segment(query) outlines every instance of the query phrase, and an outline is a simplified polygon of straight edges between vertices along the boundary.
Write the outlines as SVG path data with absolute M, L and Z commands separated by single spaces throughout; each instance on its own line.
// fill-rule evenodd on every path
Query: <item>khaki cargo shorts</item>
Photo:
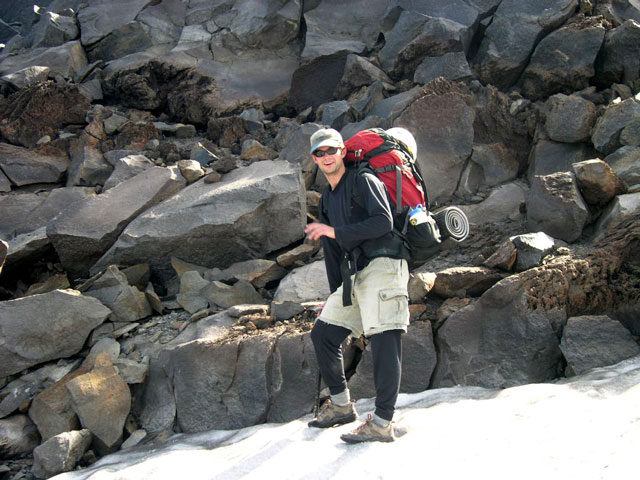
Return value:
M 369 336 L 389 330 L 400 329 L 406 332 L 409 323 L 408 294 L 407 288 L 409 277 L 408 266 L 406 260 L 379 257 L 374 259 L 361 271 L 352 277 L 353 287 L 352 299 L 353 305 L 344 307 L 342 301 L 342 285 L 329 297 L 319 317 L 324 322 L 346 328 L 352 331 L 352 336 L 356 338 L 363 334 Z

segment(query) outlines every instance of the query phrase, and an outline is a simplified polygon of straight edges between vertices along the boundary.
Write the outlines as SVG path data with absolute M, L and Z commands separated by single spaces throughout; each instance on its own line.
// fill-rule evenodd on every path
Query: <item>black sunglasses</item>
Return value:
M 319 149 L 314 151 L 313 155 L 320 158 L 326 155 L 334 155 L 338 150 L 342 149 L 338 147 L 330 147 L 326 149 L 328 150 L 319 150 Z

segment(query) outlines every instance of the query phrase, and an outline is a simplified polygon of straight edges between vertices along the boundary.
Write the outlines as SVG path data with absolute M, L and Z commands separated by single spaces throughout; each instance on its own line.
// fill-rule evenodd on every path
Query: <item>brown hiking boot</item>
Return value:
M 341 439 L 347 443 L 353 444 L 356 443 L 376 441 L 383 442 L 393 442 L 395 439 L 393 428 L 393 424 L 391 423 L 386 427 L 379 427 L 373 420 L 373 416 L 369 414 L 367 420 L 352 432 L 341 435 Z
M 322 406 L 317 416 L 312 421 L 308 423 L 308 427 L 327 428 L 352 422 L 357 419 L 357 414 L 354 406 L 352 402 L 345 406 L 338 406 L 333 404 L 329 398 Z

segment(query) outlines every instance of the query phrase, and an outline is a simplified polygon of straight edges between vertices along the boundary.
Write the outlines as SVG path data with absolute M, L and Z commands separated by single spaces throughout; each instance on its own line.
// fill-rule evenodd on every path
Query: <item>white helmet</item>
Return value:
M 414 137 L 408 129 L 397 127 L 386 130 L 386 133 L 392 137 L 396 140 L 404 144 L 412 155 L 414 161 L 418 160 L 417 159 L 417 145 L 416 141 Z

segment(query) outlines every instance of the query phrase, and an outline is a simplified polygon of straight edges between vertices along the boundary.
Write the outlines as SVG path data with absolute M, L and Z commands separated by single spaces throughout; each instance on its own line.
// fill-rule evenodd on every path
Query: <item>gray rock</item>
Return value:
M 246 160 L 253 162 L 255 161 L 272 160 L 278 157 L 278 153 L 273 149 L 262 144 L 254 139 L 248 139 L 242 142 L 240 158 Z
M 78 462 L 89 448 L 92 440 L 92 435 L 90 431 L 86 429 L 61 433 L 47 440 L 42 444 L 35 448 L 33 452 L 34 457 L 33 472 L 38 478 L 48 478 L 61 473 L 73 470 Z
M 6 265 L 14 267 L 20 264 L 25 264 L 31 261 L 36 261 L 41 258 L 51 248 L 51 242 L 46 233 L 46 227 L 42 227 L 34 231 L 18 235 L 10 239 L 9 250 L 6 259 Z M 68 283 L 67 285 L 62 288 L 68 288 Z
M 33 66 L 48 67 L 50 75 L 59 74 L 66 78 L 72 78 L 87 67 L 88 63 L 84 50 L 79 41 L 71 41 L 57 47 L 45 48 L 38 48 L 5 58 L 0 63 L 0 76 L 14 73 Z
M 368 117 L 378 117 L 386 120 L 390 126 L 399 126 L 394 124 L 396 120 L 403 112 L 403 111 L 417 100 L 424 95 L 424 91 L 421 86 L 417 86 L 409 90 L 386 98 L 380 101 L 373 106 L 368 113 Z
M 50 68 L 42 66 L 31 66 L 33 67 L 28 67 L 10 74 L 2 76 L 2 79 L 7 81 L 14 85 L 19 89 L 39 83 L 47 80 L 50 72 Z
M 640 147 L 624 146 L 604 158 L 604 161 L 609 164 L 619 178 L 629 187 L 640 183 Z
M 204 171 L 201 167 L 200 163 L 194 160 L 181 160 L 176 162 L 181 174 L 186 179 L 188 184 L 192 183 L 198 180 L 205 175 Z
M 188 271 L 180 276 L 180 291 L 176 298 L 179 304 L 186 310 L 191 313 L 195 313 L 208 307 L 209 303 L 207 299 L 202 296 L 201 291 L 211 283 L 203 278 L 198 271 Z
M 334 92 L 334 97 L 338 99 L 345 99 L 354 91 L 361 87 L 370 85 L 377 81 L 392 83 L 384 71 L 374 65 L 366 59 L 358 55 L 353 54 L 349 54 L 346 59 L 346 63 L 344 69 L 344 75 L 340 80 Z
M 546 381 L 556 378 L 558 367 L 562 359 L 558 336 L 554 330 L 554 313 L 535 310 L 528 306 L 525 292 L 517 276 L 511 276 L 499 282 L 481 296 L 478 301 L 448 317 L 436 334 L 436 347 L 439 352 L 439 359 L 432 381 L 432 388 L 450 387 L 456 385 L 473 385 L 497 388 Z M 501 348 L 494 347 L 501 344 Z
M 385 99 L 385 84 L 379 80 L 369 86 L 363 87 L 357 92 L 352 95 L 349 99 L 350 104 L 357 118 L 362 118 L 367 116 L 373 108 L 376 105 Z
M 528 191 L 526 187 L 518 183 L 513 182 L 498 187 L 492 191 L 488 198 L 478 204 L 460 206 L 471 224 L 481 224 L 489 222 L 496 222 L 503 221 L 514 216 L 519 217 L 521 204 L 525 203 L 525 199 Z
M 308 265 L 292 270 L 280 283 L 274 295 L 274 301 L 290 301 L 300 303 L 315 300 L 324 300 L 328 297 L 330 293 L 324 261 L 317 261 Z
M 437 272 L 433 287 L 432 292 L 442 297 L 447 298 L 455 297 L 480 296 L 505 276 L 503 273 L 484 267 L 453 267 Z
M 71 150 L 71 163 L 67 179 L 66 186 L 89 186 L 104 185 L 112 174 L 113 168 L 105 159 L 98 146 L 92 139 L 87 142 L 85 137 L 73 143 Z
M 223 271 L 223 275 L 236 278 L 236 279 L 248 281 L 257 288 L 264 288 L 269 284 L 282 278 L 289 272 L 272 260 L 260 259 L 236 263 Z
M 308 10 L 304 13 L 304 18 L 307 29 L 304 45 L 304 49 L 301 55 L 303 61 L 307 62 L 339 52 L 361 53 L 368 47 L 373 47 L 379 37 L 379 22 L 387 7 L 386 2 L 368 2 L 364 0 L 357 0 L 339 5 L 341 15 L 336 15 L 336 3 L 332 0 L 320 0 L 315 8 Z
M 573 171 L 573 164 L 597 157 L 597 155 L 588 143 L 563 143 L 540 139 L 532 148 L 530 154 L 527 175 L 529 182 L 533 181 L 534 176 L 548 175 L 557 173 Z
M 11 190 L 12 185 L 10 181 L 2 171 L 0 169 L 0 192 L 4 193 L 12 191 Z
M 65 157 L 61 157 L 48 155 L 43 155 L 21 147 L 14 146 L 4 143 L 0 143 L 0 167 L 3 172 L 14 185 L 20 186 L 38 183 L 56 183 L 60 181 L 69 167 L 69 159 Z
M 542 231 L 553 237 L 569 242 L 573 242 L 579 238 L 590 216 L 589 210 L 578 190 L 575 174 L 564 172 L 542 176 L 535 176 L 527 200 L 527 226 L 530 231 Z
M 126 358 L 118 358 L 113 362 L 116 369 L 121 378 L 128 384 L 140 384 L 144 383 L 149 367 L 147 364 L 140 363 Z
M 240 280 L 231 286 L 224 283 L 217 281 L 212 282 L 201 290 L 201 295 L 208 300 L 210 305 L 216 305 L 222 308 L 228 308 L 235 305 L 244 304 L 263 304 L 264 300 L 249 281 L 244 280 Z
M 262 161 L 229 173 L 218 183 L 210 184 L 200 181 L 182 190 L 179 196 L 175 196 L 150 209 L 131 222 L 114 245 L 99 261 L 94 267 L 94 272 L 110 264 L 148 263 L 155 274 L 165 280 L 173 276 L 170 260 L 171 255 L 199 265 L 226 267 L 236 262 L 260 256 L 288 245 L 302 237 L 306 216 L 304 189 L 299 170 L 284 162 Z M 274 224 L 271 218 L 281 218 L 280 223 Z
M 471 161 L 482 169 L 483 184 L 489 186 L 496 186 L 503 183 L 514 180 L 517 176 L 519 165 L 515 152 L 502 142 L 490 145 L 474 145 L 471 157 Z
M 88 373 L 73 378 L 65 385 L 70 396 L 73 409 L 79 417 L 81 425 L 93 434 L 94 442 L 97 452 L 103 455 L 111 451 L 122 443 L 123 428 L 131 407 L 131 395 L 128 385 L 119 375 L 111 362 L 106 355 L 98 356 L 95 367 Z
M 580 191 L 586 202 L 591 205 L 604 206 L 616 196 L 621 194 L 626 193 L 626 187 L 622 181 L 608 164 L 598 159 L 594 159 L 576 163 L 573 166 Z
M 280 302 L 272 302 L 271 304 L 270 311 L 272 316 L 281 321 L 290 319 L 304 311 L 304 306 L 298 303 L 294 302 L 286 301 Z
M 418 161 L 425 180 L 431 203 L 450 199 L 456 189 L 465 162 L 472 152 L 474 134 L 473 123 L 475 115 L 474 111 L 468 104 L 468 97 L 447 81 L 435 81 L 425 87 L 425 94 L 406 108 L 393 124 L 396 127 L 403 127 L 412 132 L 416 140 Z M 430 88 L 443 87 L 437 91 L 429 92 Z
M 82 45 L 86 47 L 94 44 L 124 25 L 133 21 L 140 12 L 148 3 L 146 0 L 124 0 L 119 6 L 119 8 L 114 10 L 108 5 L 98 1 L 94 1 L 78 11 L 77 18 L 80 25 Z
M 131 433 L 131 435 L 125 440 L 121 446 L 122 450 L 132 447 L 139 444 L 147 435 L 146 431 L 142 429 L 138 429 Z
M 589 87 L 589 81 L 594 75 L 594 63 L 604 39 L 605 29 L 602 25 L 589 25 L 583 26 L 578 23 L 573 23 L 552 32 L 540 41 L 520 79 L 523 93 L 532 100 L 542 99 L 559 92 L 569 92 Z
M 47 11 L 40 15 L 39 21 L 35 24 L 30 33 L 32 48 L 45 47 L 55 47 L 76 39 L 80 33 L 74 17 L 59 15 L 53 12 Z
M 310 145 L 309 139 L 317 130 L 321 128 L 321 124 L 311 123 L 307 123 L 300 126 L 294 126 L 290 127 L 293 131 L 288 135 L 286 143 L 280 150 L 279 159 L 287 161 L 295 165 L 300 165 L 304 181 L 305 188 L 309 188 L 313 185 L 316 175 L 317 168 L 309 152 Z
M 11 417 L 0 419 L 0 453 L 3 459 L 18 458 L 30 454 L 39 444 L 40 438 L 36 427 L 27 415 L 15 415 Z
M 540 265 L 545 256 L 552 252 L 555 246 L 555 240 L 543 232 L 536 232 L 527 234 L 517 235 L 510 238 L 517 250 L 517 254 L 515 267 L 516 271 L 523 271 Z
M 436 365 L 437 359 L 432 330 L 430 322 L 413 322 L 408 328 L 407 334 L 403 338 L 402 374 L 400 392 L 405 393 L 414 393 L 421 392 L 429 388 L 430 380 Z M 353 398 L 357 399 L 375 397 L 376 395 L 373 374 L 373 360 L 370 345 L 365 351 L 355 374 L 349 382 L 349 388 Z
M 92 329 L 104 322 L 111 312 L 96 299 L 83 296 L 75 290 L 56 290 L 49 293 L 8 301 L 0 302 L 0 359 L 0 377 L 11 375 L 31 366 L 50 360 L 67 357 L 80 351 Z
M 321 56 L 299 67 L 293 74 L 288 99 L 289 104 L 296 110 L 301 111 L 310 106 L 315 109 L 320 105 L 332 100 L 335 92 L 345 75 L 348 52 L 340 51 L 330 55 Z
M 609 106 L 601 117 L 597 121 L 592 136 L 593 146 L 600 152 L 608 155 L 612 153 L 620 147 L 623 146 L 620 141 L 621 134 L 627 128 L 640 122 L 640 103 L 632 98 Z
M 591 102 L 575 95 L 567 96 L 563 94 L 557 94 L 549 98 L 545 104 L 547 110 L 545 126 L 550 139 L 558 142 L 569 143 L 585 142 L 589 140 L 597 115 L 595 105 Z
M 341 130 L 344 125 L 352 121 L 355 118 L 350 105 L 346 100 L 340 100 L 321 105 L 321 124 L 328 126 L 336 130 Z
M 66 271 L 80 277 L 86 276 L 90 268 L 116 240 L 127 224 L 144 211 L 180 190 L 185 184 L 184 179 L 173 169 L 153 167 L 117 185 L 106 192 L 75 205 L 75 209 L 69 209 L 53 219 L 46 229 Z
M 598 85 L 607 87 L 614 83 L 623 83 L 628 84 L 638 78 L 638 73 L 640 69 L 640 24 L 637 18 L 635 21 L 629 19 L 616 28 L 606 33 L 602 48 L 595 63 L 595 81 Z
M 535 46 L 542 36 L 555 29 L 566 21 L 574 12 L 577 5 L 577 0 L 536 0 L 524 4 L 517 0 L 505 0 L 500 3 L 491 23 L 487 28 L 474 62 L 477 73 L 483 83 L 490 83 L 502 89 L 508 88 L 515 83 L 526 66 Z
M 620 228 L 626 224 L 629 220 L 634 218 L 640 210 L 640 193 L 630 193 L 623 195 L 619 195 L 610 203 L 608 207 L 601 215 L 596 224 L 594 233 L 592 239 L 594 243 L 600 241 L 615 230 Z
M 114 166 L 112 173 L 104 183 L 103 188 L 103 192 L 112 188 L 124 181 L 135 176 L 141 172 L 155 166 L 153 162 L 143 155 L 138 155 L 134 154 L 122 157 L 111 164 Z
M 143 51 L 152 46 L 152 38 L 140 22 L 132 21 L 119 27 L 93 45 L 87 50 L 88 61 L 91 62 L 101 61 L 106 62 L 123 57 L 138 52 Z
M 315 254 L 320 247 L 309 243 L 305 243 L 297 247 L 276 257 L 276 262 L 282 267 L 286 268 L 294 266 L 301 266 Z
M 439 77 L 454 81 L 460 81 L 470 79 L 473 75 L 468 63 L 464 52 L 461 51 L 457 52 L 449 52 L 439 56 L 432 56 L 426 57 L 417 67 L 413 79 L 415 83 L 425 84 Z
M 602 367 L 611 365 L 640 354 L 640 347 L 631 334 L 620 322 L 605 315 L 587 315 L 569 318 L 563 332 L 560 348 L 567 361 L 566 376 L 579 375 L 597 367 Z

